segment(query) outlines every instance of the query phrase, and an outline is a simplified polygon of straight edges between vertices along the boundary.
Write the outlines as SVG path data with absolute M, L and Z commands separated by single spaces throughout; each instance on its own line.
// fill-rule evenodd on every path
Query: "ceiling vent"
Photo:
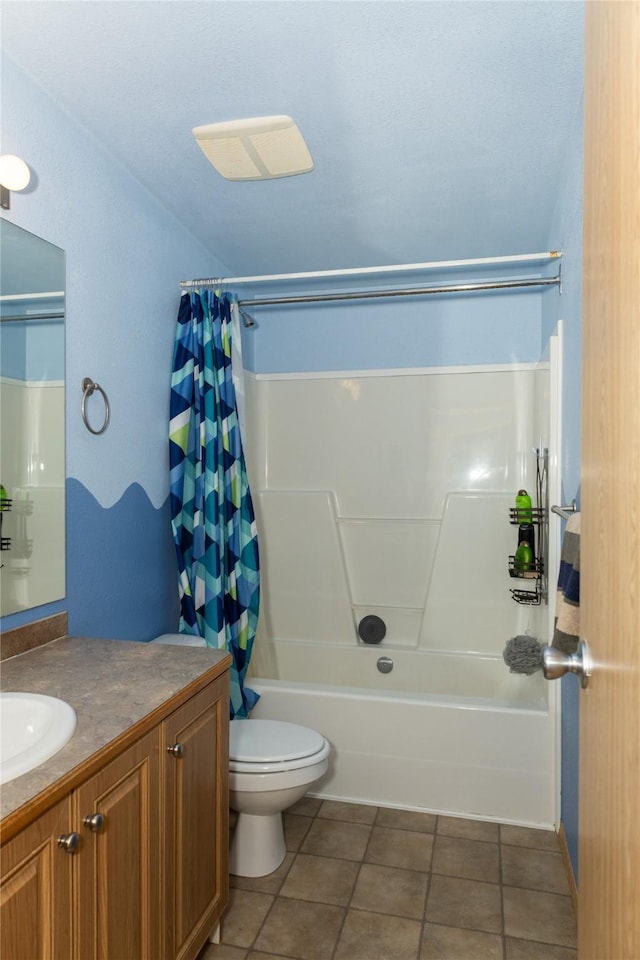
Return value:
M 280 178 L 306 173 L 313 171 L 314 163 L 302 134 L 290 116 L 271 116 L 211 124 L 193 128 L 192 133 L 207 158 L 224 178 L 235 181 Z

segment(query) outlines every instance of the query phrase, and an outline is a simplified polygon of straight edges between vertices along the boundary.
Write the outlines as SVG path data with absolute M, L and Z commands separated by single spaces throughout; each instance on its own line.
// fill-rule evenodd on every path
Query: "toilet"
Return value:
M 264 876 L 274 871 L 284 861 L 286 850 L 281 813 L 301 798 L 328 769 L 329 743 L 321 734 L 309 728 L 288 722 L 262 719 L 238 719 L 230 721 L 229 768 L 230 807 L 239 813 L 230 851 L 230 870 L 232 874 L 250 877 Z
M 282 812 L 300 799 L 327 770 L 330 745 L 324 737 L 313 729 L 288 722 L 262 719 L 235 719 L 230 722 L 229 749 L 229 800 L 231 808 L 239 814 L 230 849 L 230 873 L 241 876 L 258 877 L 272 873 L 282 862 L 286 854 L 282 817 Z M 166 633 L 150 642 L 196 646 L 206 646 L 204 638 Z

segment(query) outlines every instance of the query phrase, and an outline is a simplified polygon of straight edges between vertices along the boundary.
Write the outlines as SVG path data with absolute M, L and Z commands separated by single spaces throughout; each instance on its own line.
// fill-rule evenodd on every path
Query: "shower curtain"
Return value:
M 202 636 L 208 646 L 228 650 L 232 655 L 230 716 L 245 717 L 259 696 L 244 684 L 257 624 L 260 586 L 257 533 L 240 434 L 232 368 L 232 350 L 239 351 L 239 331 L 233 346 L 232 311 L 237 310 L 231 295 L 205 290 L 184 294 L 180 302 L 173 359 L 170 406 L 170 500 L 173 535 L 177 553 L 180 606 L 180 633 Z

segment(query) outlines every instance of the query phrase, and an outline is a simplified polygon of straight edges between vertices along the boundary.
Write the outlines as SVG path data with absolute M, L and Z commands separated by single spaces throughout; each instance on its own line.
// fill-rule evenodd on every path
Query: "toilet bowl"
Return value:
M 282 862 L 286 854 L 282 817 L 282 812 L 301 798 L 327 770 L 330 745 L 321 734 L 309 728 L 288 722 L 258 719 L 235 719 L 230 722 L 229 749 L 229 804 L 238 817 L 230 848 L 230 873 L 250 877 L 264 876 L 274 871 Z M 187 635 L 165 634 L 150 642 L 196 646 L 207 646 L 203 638 Z
M 286 722 L 258 719 L 238 720 L 230 722 L 229 768 L 230 807 L 239 813 L 230 849 L 230 870 L 233 874 L 250 877 L 264 876 L 274 871 L 282 862 L 286 854 L 282 817 L 282 812 L 302 797 L 308 790 L 328 769 L 329 744 L 323 736 L 310 728 Z

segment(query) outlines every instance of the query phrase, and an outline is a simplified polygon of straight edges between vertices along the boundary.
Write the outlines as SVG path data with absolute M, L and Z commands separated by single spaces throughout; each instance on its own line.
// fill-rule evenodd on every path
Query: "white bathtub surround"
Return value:
M 303 722 L 324 734 L 332 748 L 328 773 L 314 794 L 321 797 L 550 828 L 556 823 L 554 688 L 550 689 L 550 703 L 526 706 L 487 699 L 408 694 L 254 679 L 251 685 L 262 695 L 251 716 Z
M 511 597 L 512 580 L 506 563 L 517 547 L 517 529 L 508 522 L 517 489 L 535 490 L 535 447 L 549 447 L 549 410 L 555 373 L 550 364 L 497 367 L 249 377 L 247 457 L 260 534 L 263 581 L 261 618 L 252 663 L 253 683 L 263 695 L 254 715 L 304 723 L 320 731 L 332 742 L 332 763 L 320 789 L 322 796 L 548 827 L 556 822 L 556 695 L 539 673 L 531 677 L 511 675 L 501 656 L 507 640 L 525 631 L 548 641 L 548 608 L 518 605 Z M 380 645 L 364 644 L 357 633 L 360 620 L 371 613 L 385 620 L 386 633 Z M 393 659 L 393 669 L 383 675 L 376 666 L 380 656 Z
M 509 636 L 529 626 L 530 614 L 524 620 L 510 596 L 506 557 L 515 551 L 517 532 L 507 521 L 518 487 L 535 488 L 534 436 L 540 440 L 539 408 L 541 397 L 548 404 L 548 369 L 426 370 L 392 375 L 355 375 L 247 379 L 248 428 L 247 457 L 260 533 L 263 582 L 261 619 L 254 657 L 271 658 L 268 646 L 286 640 L 349 645 L 357 641 L 357 624 L 367 614 L 376 614 L 387 622 L 386 646 L 500 653 Z M 257 665 L 257 675 L 277 676 Z
M 363 695 L 370 693 L 428 696 L 442 699 L 465 698 L 486 705 L 493 703 L 506 709 L 531 709 L 537 711 L 547 709 L 548 686 L 540 671 L 530 676 L 511 674 L 505 665 L 502 655 L 492 656 L 462 652 L 405 650 L 386 646 L 386 640 L 380 645 L 317 644 L 310 642 L 274 642 L 276 657 L 273 667 L 278 679 L 290 684 L 302 682 L 314 689 L 319 685 L 340 689 L 357 689 Z M 380 657 L 391 658 L 394 668 L 384 675 L 376 666 Z
M 3 514 L 2 536 L 11 538 L 12 549 L 2 552 L 0 578 L 1 615 L 9 614 L 61 598 L 65 592 L 65 568 L 59 561 L 59 545 L 65 541 L 65 475 L 64 444 L 60 442 L 59 424 L 64 423 L 65 392 L 63 383 L 58 381 L 25 381 L 2 377 L 0 381 L 0 426 L 5 454 L 0 479 L 13 502 L 11 511 Z

